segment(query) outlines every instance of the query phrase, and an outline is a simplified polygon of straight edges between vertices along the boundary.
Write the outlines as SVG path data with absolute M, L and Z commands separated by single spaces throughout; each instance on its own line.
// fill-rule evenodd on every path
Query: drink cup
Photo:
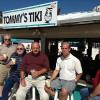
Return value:
M 7 56 L 6 53 L 5 55 L 4 53 L 3 56 L 6 60 Z
M 32 68 L 31 73 L 36 71 L 33 69 Z
M 50 80 L 46 80 L 46 83 L 47 87 L 50 87 Z
M 16 63 L 16 59 L 15 58 L 11 58 L 11 59 L 14 65 Z

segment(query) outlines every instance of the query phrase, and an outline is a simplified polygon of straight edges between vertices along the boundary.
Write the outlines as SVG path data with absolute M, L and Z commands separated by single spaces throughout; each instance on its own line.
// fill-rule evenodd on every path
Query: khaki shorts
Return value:
M 4 81 L 6 78 L 10 69 L 11 68 L 8 68 L 4 65 L 0 64 L 0 81 L 1 83 L 4 82 Z

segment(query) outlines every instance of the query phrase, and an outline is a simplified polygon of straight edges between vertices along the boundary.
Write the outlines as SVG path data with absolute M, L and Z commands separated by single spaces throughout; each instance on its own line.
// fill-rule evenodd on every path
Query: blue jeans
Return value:
M 88 97 L 92 91 L 92 89 L 90 88 L 84 88 L 80 90 L 81 100 L 88 100 Z M 91 100 L 100 100 L 100 96 L 94 96 L 96 97 L 92 97 Z
M 11 90 L 11 89 L 16 82 L 19 82 L 19 77 L 15 76 L 10 76 L 6 81 L 3 89 L 2 98 L 1 96 L 0 100 L 8 100 L 8 95 Z

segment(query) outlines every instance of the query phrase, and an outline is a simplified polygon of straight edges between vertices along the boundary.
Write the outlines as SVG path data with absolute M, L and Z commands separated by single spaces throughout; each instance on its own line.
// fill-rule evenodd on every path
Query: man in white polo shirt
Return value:
M 50 80 L 47 82 L 50 84 L 49 87 L 47 83 L 45 86 L 45 91 L 53 96 L 55 95 L 54 91 L 52 90 L 56 89 L 60 89 L 60 100 L 66 100 L 68 96 L 68 94 L 74 90 L 76 86 L 76 82 L 79 80 L 82 75 L 82 69 L 80 61 L 74 56 L 70 53 L 70 48 L 71 48 L 69 43 L 65 42 L 63 42 L 61 46 L 62 52 L 62 56 L 58 58 L 56 63 L 56 67 L 52 75 Z M 60 77 L 56 78 L 58 74 L 60 75 L 58 76 Z

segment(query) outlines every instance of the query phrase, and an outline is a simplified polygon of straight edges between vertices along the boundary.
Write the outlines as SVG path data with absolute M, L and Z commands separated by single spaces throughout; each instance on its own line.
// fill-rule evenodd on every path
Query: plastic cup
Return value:
M 46 83 L 47 87 L 50 87 L 50 80 L 46 80 Z
M 36 71 L 33 69 L 32 68 L 31 73 Z
M 2 57 L 7 58 L 7 55 L 5 54 L 2 55 L 4 56 Z
M 15 64 L 16 63 L 16 59 L 15 58 L 11 58 L 12 62 Z

